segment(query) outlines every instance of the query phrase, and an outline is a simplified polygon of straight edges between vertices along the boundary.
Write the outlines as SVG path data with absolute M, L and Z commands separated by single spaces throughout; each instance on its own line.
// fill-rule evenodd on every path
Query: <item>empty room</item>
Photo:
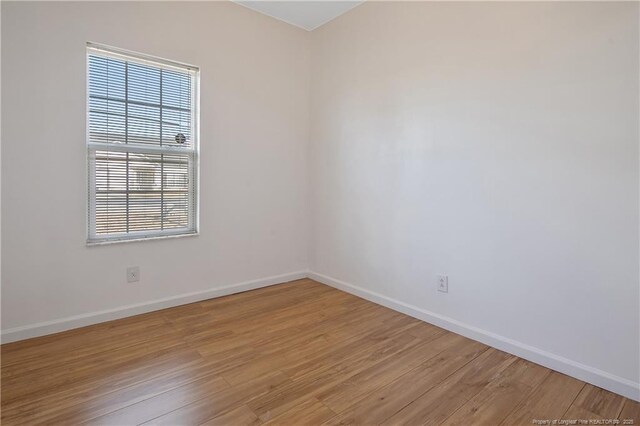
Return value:
M 640 1 L 8 1 L 0 1 L 0 169 L 1 423 L 5 425 L 225 425 L 487 425 L 640 425 Z

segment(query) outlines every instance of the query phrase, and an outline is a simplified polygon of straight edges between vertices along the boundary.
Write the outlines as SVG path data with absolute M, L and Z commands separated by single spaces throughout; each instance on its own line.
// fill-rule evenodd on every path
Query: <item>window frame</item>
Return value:
M 86 102 L 85 145 L 87 164 L 86 176 L 87 192 L 86 209 L 86 246 L 92 246 L 120 243 L 195 236 L 199 235 L 200 223 L 200 134 L 199 129 L 200 113 L 200 68 L 195 66 L 149 55 L 95 43 L 87 42 L 85 47 L 86 65 L 85 81 L 86 85 L 85 102 Z M 188 149 L 168 146 L 151 146 L 130 145 L 105 142 L 90 142 L 90 58 L 92 54 L 139 64 L 190 73 L 192 82 L 191 93 L 192 104 L 191 113 L 191 121 L 192 147 Z M 190 166 L 194 169 L 192 173 L 194 182 L 190 184 L 189 189 L 192 193 L 190 197 L 193 211 L 189 210 L 189 224 L 188 228 L 161 230 L 149 230 L 101 235 L 96 234 L 96 200 L 95 171 L 96 159 L 95 152 L 100 150 L 126 152 L 133 152 L 153 154 L 175 154 L 188 155 L 192 158 Z

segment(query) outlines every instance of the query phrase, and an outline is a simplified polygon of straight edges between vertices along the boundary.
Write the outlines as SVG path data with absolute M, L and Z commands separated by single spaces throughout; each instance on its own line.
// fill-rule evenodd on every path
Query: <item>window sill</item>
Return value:
M 99 246 L 116 244 L 137 242 L 158 240 L 171 239 L 190 237 L 195 237 L 199 235 L 199 232 L 195 231 L 197 232 L 174 234 L 160 235 L 154 236 L 129 238 L 115 239 L 95 240 L 86 242 L 87 247 Z

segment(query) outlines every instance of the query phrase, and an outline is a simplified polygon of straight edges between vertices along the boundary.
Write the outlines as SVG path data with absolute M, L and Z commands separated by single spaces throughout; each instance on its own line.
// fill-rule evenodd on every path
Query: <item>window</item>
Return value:
M 94 243 L 191 234 L 196 234 L 198 227 L 197 201 L 198 153 L 197 110 L 198 68 L 88 44 L 88 119 L 87 140 L 89 171 L 88 242 Z

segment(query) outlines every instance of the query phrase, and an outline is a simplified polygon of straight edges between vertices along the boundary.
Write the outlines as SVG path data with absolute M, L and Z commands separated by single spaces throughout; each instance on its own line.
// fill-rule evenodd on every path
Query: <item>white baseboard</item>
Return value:
M 74 316 L 5 330 L 1 331 L 1 343 L 7 343 L 55 333 L 108 321 L 145 313 L 158 310 L 250 290 L 304 278 L 308 275 L 307 271 L 300 271 L 291 273 L 268 277 L 200 291 L 155 300 L 112 309 L 88 313 Z
M 429 311 L 414 306 L 319 273 L 309 272 L 309 278 L 352 294 L 394 310 L 424 321 L 514 355 L 621 395 L 640 402 L 640 383 L 635 382 L 580 363 L 528 345 Z

